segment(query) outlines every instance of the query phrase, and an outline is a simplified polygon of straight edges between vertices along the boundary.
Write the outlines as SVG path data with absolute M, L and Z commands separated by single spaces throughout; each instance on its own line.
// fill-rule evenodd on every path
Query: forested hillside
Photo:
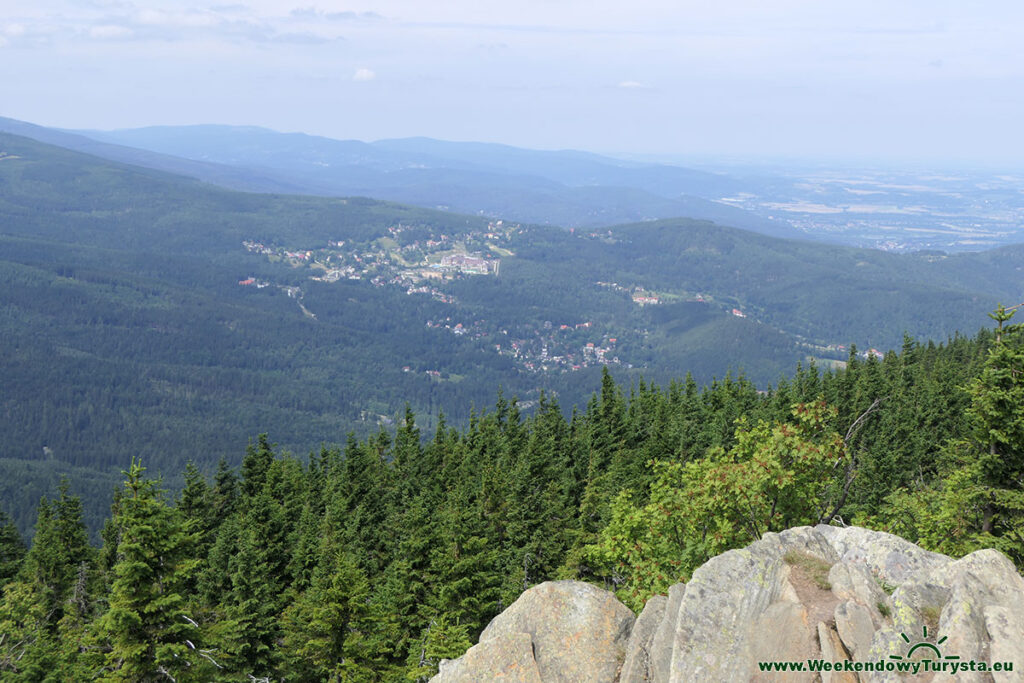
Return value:
M 900 352 L 861 361 L 853 351 L 845 370 L 823 373 L 806 366 L 765 393 L 744 379 L 727 378 L 702 389 L 689 377 L 662 387 L 640 382 L 619 386 L 606 371 L 587 406 L 566 418 L 555 399 L 545 396 L 526 418 L 512 397 L 499 395 L 493 409 L 472 413 L 464 430 L 441 426 L 425 441 L 410 410 L 397 428 L 303 457 L 284 455 L 263 435 L 245 450 L 240 469 L 185 467 L 185 490 L 168 497 L 137 460 L 127 468 L 97 549 L 88 545 L 80 501 L 63 489 L 39 506 L 35 540 L 26 555 L 9 523 L 2 536 L 4 596 L 0 611 L 0 668 L 10 680 L 156 679 L 160 674 L 179 680 L 425 680 L 441 658 L 459 656 L 489 620 L 528 587 L 551 578 L 580 578 L 610 587 L 632 607 L 687 575 L 710 556 L 789 526 L 833 520 L 882 528 L 952 556 L 994 545 L 1024 567 L 1024 416 L 1024 333 L 999 309 L 996 330 L 938 345 L 906 339 Z
M 525 415 L 537 410 L 542 390 L 566 415 L 584 405 L 606 364 L 622 382 L 667 382 L 689 371 L 701 388 L 730 371 L 763 390 L 813 358 L 822 367 L 844 363 L 854 342 L 865 352 L 899 347 L 903 332 L 935 341 L 978 329 L 998 301 L 1016 299 L 1024 285 L 1020 246 L 973 254 L 893 254 L 780 240 L 701 221 L 675 219 L 587 232 L 501 222 L 356 198 L 320 198 L 231 192 L 173 175 L 111 162 L 11 135 L 0 135 L 0 426 L 0 489 L 4 508 L 24 534 L 31 531 L 34 502 L 67 474 L 95 535 L 125 463 L 138 456 L 175 491 L 183 485 L 181 466 L 189 458 L 208 470 L 222 457 L 237 465 L 240 445 L 260 432 L 271 433 L 280 450 L 301 455 L 355 432 L 360 439 L 401 421 L 407 403 L 427 437 L 433 435 L 442 412 L 462 430 L 472 409 L 490 405 L 498 388 L 518 397 Z

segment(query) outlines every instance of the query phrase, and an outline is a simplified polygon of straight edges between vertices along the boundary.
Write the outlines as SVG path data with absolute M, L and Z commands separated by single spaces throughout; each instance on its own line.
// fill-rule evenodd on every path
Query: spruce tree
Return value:
M 194 536 L 188 533 L 180 512 L 166 504 L 153 481 L 144 478 L 144 468 L 134 460 L 126 473 L 125 492 L 120 501 L 115 525 L 119 531 L 108 610 L 99 620 L 99 628 L 109 647 L 106 659 L 105 676 L 111 680 L 146 681 L 169 677 L 182 681 L 208 678 L 210 665 L 196 650 L 200 634 L 186 610 L 186 599 L 180 590 L 197 563 L 191 556 L 195 540 Z
M 392 560 L 383 573 L 377 590 L 381 606 L 392 627 L 392 645 L 397 656 L 403 657 L 411 651 L 422 629 L 428 622 L 433 613 L 430 599 L 437 587 L 430 561 L 432 552 L 439 541 L 430 511 L 423 498 L 417 495 L 406 507 L 396 528 L 403 531 L 393 539 L 395 547 Z
M 186 463 L 185 470 L 185 485 L 181 492 L 177 501 L 177 507 L 186 519 L 194 524 L 197 530 L 205 530 L 208 525 L 208 517 L 210 506 L 210 490 L 205 478 L 191 460 Z
M 358 559 L 360 566 L 367 575 L 377 575 L 388 563 L 395 544 L 387 525 L 389 501 L 391 497 L 387 464 L 388 449 L 380 437 L 360 445 L 350 433 L 341 466 L 330 472 L 326 486 L 324 519 L 327 526 L 324 533 L 337 535 L 342 546 L 359 549 Z
M 219 527 L 214 541 L 199 572 L 197 589 L 206 606 L 217 607 L 225 600 L 231 588 L 231 561 L 238 551 L 240 533 L 239 522 L 237 516 L 231 516 Z
M 316 569 L 310 586 L 283 615 L 283 643 L 289 662 L 283 677 L 289 681 L 329 681 L 333 683 L 379 680 L 376 672 L 382 669 L 384 650 L 378 639 L 379 613 L 370 598 L 370 584 L 350 553 L 332 543 L 327 543 Z
M 17 574 L 26 553 L 26 546 L 20 534 L 7 514 L 0 510 L 0 589 Z
M 234 512 L 238 497 L 238 478 L 233 469 L 229 467 L 225 458 L 221 458 L 218 463 L 218 467 L 214 476 L 213 487 L 210 495 L 211 515 L 211 526 L 216 529 L 230 515 Z
M 407 679 L 422 682 L 428 681 L 437 673 L 439 664 L 442 659 L 455 659 L 463 655 L 472 644 L 468 627 L 457 620 L 453 620 L 446 615 L 433 619 L 423 633 L 418 652 L 414 652 L 408 667 Z
M 520 452 L 511 474 L 510 490 L 512 503 L 509 510 L 507 535 L 503 552 L 506 576 L 503 597 L 508 602 L 530 586 L 552 578 L 563 560 L 567 545 L 567 529 L 572 518 L 572 511 L 569 507 L 564 476 L 569 431 L 556 402 L 541 393 L 538 409 L 526 447 Z
M 247 521 L 241 531 L 236 554 L 229 561 L 231 589 L 225 600 L 224 617 L 225 647 L 230 650 L 234 669 L 259 678 L 274 676 L 279 662 L 279 654 L 276 643 L 280 635 L 279 612 L 282 605 L 282 594 L 284 587 L 275 571 L 276 560 L 264 545 L 261 528 Z
M 241 490 L 243 495 L 250 497 L 257 495 L 262 489 L 266 480 L 268 471 L 275 457 L 273 450 L 273 445 L 270 444 L 266 432 L 258 436 L 256 444 L 249 443 L 241 468 Z
M 310 584 L 320 551 L 321 535 L 322 511 L 317 511 L 318 505 L 312 501 L 307 501 L 303 507 L 299 522 L 293 534 L 291 543 L 292 551 L 288 569 L 289 574 L 292 578 L 292 588 L 300 592 L 306 589 Z
M 473 461 L 465 459 L 445 502 L 435 515 L 436 540 L 431 553 L 431 573 L 436 576 L 437 588 L 430 599 L 437 614 L 453 623 L 457 622 L 475 636 L 485 623 L 496 614 L 502 576 L 498 544 L 492 537 L 489 526 L 477 496 L 479 489 L 478 478 L 473 471 Z
M 67 481 L 61 481 L 58 499 L 52 503 L 44 499 L 40 503 L 34 541 L 23 562 L 20 573 L 22 580 L 37 584 L 39 595 L 44 596 L 48 625 L 51 631 L 63 616 L 64 606 L 76 582 L 81 565 L 92 566 L 94 553 L 88 542 L 79 498 L 69 495 Z
M 51 599 L 40 583 L 15 579 L 4 587 L 3 598 L 0 602 L 0 633 L 4 634 L 0 642 L 0 676 L 5 680 L 43 680 L 48 672 L 56 663 L 57 642 L 51 628 L 52 615 L 49 607 Z
M 980 444 L 978 461 L 981 483 L 988 490 L 982 525 L 982 533 L 1008 537 L 1011 542 L 1007 547 L 1020 561 L 1024 559 L 1024 326 L 1007 324 L 1017 311 L 1000 305 L 991 316 L 998 324 L 995 340 L 980 376 L 970 384 L 969 391 L 972 401 L 968 413 L 971 420 L 973 438 Z

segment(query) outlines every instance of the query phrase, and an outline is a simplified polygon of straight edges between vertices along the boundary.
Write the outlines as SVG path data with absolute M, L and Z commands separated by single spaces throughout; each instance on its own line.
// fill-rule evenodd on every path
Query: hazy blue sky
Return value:
M 969 159 L 1002 163 L 1024 159 L 1024 4 L 1018 0 L 769 0 L 633 0 L 416 0 L 249 0 L 212 3 L 199 0 L 0 0 L 0 114 L 46 125 L 100 128 L 196 123 L 256 124 L 277 129 L 364 140 L 417 135 L 502 142 L 531 147 L 643 153 Z

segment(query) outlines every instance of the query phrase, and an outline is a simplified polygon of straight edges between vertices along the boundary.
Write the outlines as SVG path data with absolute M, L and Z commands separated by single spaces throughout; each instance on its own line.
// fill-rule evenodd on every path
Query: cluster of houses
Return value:
M 424 285 L 418 286 L 411 286 L 407 288 L 406 295 L 421 294 L 428 294 L 432 299 L 449 304 L 456 304 L 457 300 L 454 296 L 447 294 L 436 288 Z
M 259 242 L 246 240 L 248 241 L 243 241 L 243 245 L 249 253 L 256 253 L 264 255 L 271 255 L 275 253 L 273 248 L 265 246 L 265 245 Z
M 533 371 L 546 371 L 557 369 L 564 371 L 577 371 L 589 366 L 600 364 L 619 364 L 625 367 L 633 367 L 629 364 L 623 362 L 612 353 L 617 339 L 608 337 L 606 347 L 593 342 L 587 342 L 578 352 L 565 347 L 562 353 L 553 353 L 552 350 L 555 339 L 542 339 L 536 340 L 519 339 L 511 341 L 506 350 L 500 343 L 493 346 L 499 354 L 510 356 L 520 362 L 525 369 Z M 571 326 L 561 325 L 559 329 L 572 329 Z M 539 355 L 536 349 L 539 343 L 540 347 Z
M 461 323 L 454 323 L 450 317 L 439 320 L 428 320 L 425 325 L 431 329 L 446 329 L 458 336 L 470 335 L 474 338 L 479 339 L 485 335 L 480 321 L 464 325 Z
M 849 350 L 847 346 L 842 344 L 829 344 L 825 345 L 810 343 L 802 340 L 798 345 L 818 353 L 826 353 L 832 355 L 846 354 Z M 864 351 L 857 351 L 856 356 L 861 359 L 866 360 L 873 356 L 880 360 L 884 360 L 886 354 L 878 349 L 872 347 Z
M 641 306 L 650 305 L 655 305 L 661 303 L 660 297 L 656 294 L 648 291 L 640 287 L 627 287 L 615 282 L 598 281 L 594 284 L 598 286 L 629 294 L 634 302 Z
M 469 274 L 486 275 L 492 273 L 497 273 L 500 261 L 496 259 L 487 259 L 477 254 L 457 253 L 443 256 L 440 263 L 432 266 L 443 272 L 458 272 Z
M 619 364 L 620 360 L 617 356 L 609 357 L 608 354 L 612 351 L 617 339 L 611 337 L 608 341 L 610 345 L 606 347 L 597 346 L 595 343 L 588 342 L 583 349 L 583 353 L 584 361 L 593 360 L 599 363 L 610 363 Z
M 555 325 L 546 321 L 534 338 L 514 338 L 487 344 L 497 354 L 509 357 L 526 370 L 535 372 L 557 370 L 563 372 L 575 371 L 598 364 L 619 364 L 631 368 L 612 353 L 618 338 L 604 338 L 603 345 L 588 341 L 583 348 L 574 347 L 572 342 L 543 331 L 548 330 L 570 331 L 590 328 L 594 324 L 589 321 L 572 325 L 565 324 Z M 488 330 L 485 320 L 462 323 L 453 321 L 451 317 L 426 321 L 427 328 L 446 330 L 455 335 L 476 339 L 509 337 L 508 329 Z
M 343 268 L 328 269 L 322 276 L 314 276 L 310 278 L 315 281 L 330 282 L 336 282 L 342 279 L 359 280 L 363 277 L 353 266 L 347 266 Z
M 487 254 L 464 250 L 474 242 L 490 243 L 509 240 L 520 227 L 505 225 L 499 220 L 489 224 L 486 231 L 476 231 L 464 235 L 430 234 L 428 239 L 418 239 L 398 248 L 393 241 L 411 226 L 396 225 L 388 229 L 393 240 L 376 241 L 368 251 L 350 243 L 344 252 L 346 240 L 330 240 L 327 249 L 312 251 L 269 247 L 259 241 L 246 241 L 242 244 L 251 253 L 288 259 L 293 267 L 307 267 L 322 270 L 310 279 L 332 283 L 345 279 L 354 280 L 367 279 L 374 287 L 399 286 L 409 295 L 426 295 L 444 303 L 455 304 L 457 299 L 442 291 L 431 282 L 460 276 L 497 275 L 501 260 Z M 602 343 L 589 342 L 580 349 L 581 339 L 552 334 L 552 330 L 566 332 L 592 328 L 591 321 L 559 325 L 546 321 L 534 338 L 517 339 L 493 344 L 497 353 L 513 357 L 520 366 L 529 371 L 573 371 L 597 364 L 622 363 L 612 352 L 616 339 L 604 339 Z M 461 323 L 446 319 L 426 321 L 427 327 L 444 329 L 457 336 L 478 339 L 504 334 L 508 338 L 508 330 L 489 330 L 483 321 Z M 658 298 L 637 288 L 626 290 L 616 283 L 598 283 L 640 295 L 639 303 L 659 303 Z M 239 285 L 269 286 L 248 277 Z M 290 297 L 301 297 L 300 288 L 284 288 Z M 433 253 L 429 261 L 423 257 Z
M 473 230 L 463 234 L 457 238 L 469 241 L 479 241 L 488 240 L 494 242 L 510 240 L 512 235 L 523 231 L 519 225 L 506 226 L 502 220 L 489 222 L 486 230 Z M 454 237 L 443 233 L 436 235 L 432 235 L 422 242 L 416 240 L 406 245 L 403 249 L 440 248 L 448 246 L 454 241 Z M 388 232 L 396 238 L 406 231 L 415 227 L 399 224 L 388 228 Z
M 294 266 L 305 266 L 324 270 L 321 274 L 310 276 L 315 281 L 333 283 L 344 279 L 357 281 L 368 277 L 374 286 L 392 285 L 404 288 L 409 295 L 422 293 L 444 303 L 455 303 L 455 299 L 436 288 L 422 284 L 425 280 L 441 280 L 462 275 L 478 275 L 497 274 L 501 260 L 474 253 L 455 251 L 442 255 L 437 263 L 428 263 L 422 252 L 435 252 L 440 249 L 464 248 L 455 244 L 456 238 L 444 233 L 423 241 L 417 240 L 396 249 L 379 244 L 378 248 L 367 250 L 353 249 L 354 245 L 348 247 L 351 251 L 344 252 L 338 251 L 346 245 L 346 240 L 329 240 L 327 250 L 293 250 L 269 246 L 255 240 L 247 240 L 242 243 L 247 252 L 286 259 Z M 457 238 L 467 241 L 474 237 L 480 240 L 506 241 L 517 227 L 509 228 L 500 221 L 488 225 L 487 231 L 476 231 Z M 395 238 L 411 227 L 399 225 L 387 229 Z M 251 277 L 238 283 L 259 285 Z M 414 261 L 420 261 L 418 265 L 409 266 Z

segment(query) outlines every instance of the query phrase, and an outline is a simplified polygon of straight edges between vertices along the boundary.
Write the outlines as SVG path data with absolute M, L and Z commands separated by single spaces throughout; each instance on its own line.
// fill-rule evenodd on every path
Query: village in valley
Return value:
M 625 368 L 634 367 L 620 349 L 641 341 L 650 333 L 645 329 L 611 329 L 589 320 L 524 322 L 511 329 L 497 325 L 460 307 L 457 299 L 445 285 L 453 281 L 500 275 L 502 258 L 515 256 L 510 246 L 515 236 L 523 232 L 521 225 L 491 221 L 486 228 L 454 235 L 419 226 L 396 225 L 388 228 L 388 235 L 363 243 L 347 240 L 330 240 L 324 246 L 306 247 L 270 245 L 252 239 L 242 242 L 248 252 L 299 269 L 308 269 L 310 281 L 329 284 L 344 281 L 363 281 L 374 287 L 396 287 L 410 296 L 423 296 L 452 306 L 451 314 L 426 319 L 426 327 L 452 334 L 478 344 L 483 349 L 510 359 L 526 372 L 572 372 L 597 365 L 618 365 Z M 737 318 L 748 318 L 747 312 L 703 293 L 653 291 L 639 286 L 596 280 L 594 287 L 622 293 L 639 308 L 680 301 L 716 306 Z M 294 299 L 307 317 L 315 319 L 317 315 L 303 304 L 303 286 L 274 284 L 250 275 L 238 281 L 238 285 L 258 289 L 275 287 Z M 842 365 L 843 346 L 815 343 L 801 339 L 799 344 L 827 365 Z M 420 371 L 438 380 L 445 379 L 438 370 L 403 367 L 406 372 Z M 880 351 L 871 349 L 858 355 L 883 357 Z M 597 237 L 611 240 L 610 231 Z
M 634 367 L 616 356 L 617 337 L 597 331 L 595 323 L 588 321 L 572 324 L 555 324 L 548 320 L 536 325 L 526 323 L 516 330 L 492 329 L 484 319 L 464 323 L 451 316 L 440 319 L 428 320 L 427 327 L 446 330 L 457 336 L 464 336 L 481 341 L 489 350 L 511 359 L 523 369 L 532 372 L 570 372 L 596 365 L 620 365 L 627 368 Z
M 489 224 L 486 231 L 472 231 L 456 237 L 444 233 L 434 234 L 419 227 L 398 225 L 388 228 L 389 235 L 361 244 L 345 240 L 330 240 L 326 246 L 308 249 L 269 245 L 253 240 L 244 240 L 243 245 L 248 252 L 266 256 L 272 261 L 283 261 L 295 268 L 308 268 L 316 273 L 310 275 L 310 280 L 332 283 L 341 280 L 366 280 L 375 286 L 398 286 L 406 289 L 407 294 L 427 294 L 440 301 L 455 302 L 433 284 L 460 276 L 479 275 L 495 275 L 499 273 L 501 256 L 512 256 L 513 252 L 503 247 L 520 228 L 498 221 Z M 240 285 L 268 286 L 252 277 L 239 281 Z
M 309 279 L 316 282 L 334 283 L 344 280 L 365 281 L 375 287 L 397 287 L 409 295 L 422 295 L 447 304 L 458 304 L 456 297 L 445 291 L 443 283 L 462 278 L 496 276 L 500 274 L 501 258 L 513 256 L 508 242 L 523 229 L 517 224 L 509 225 L 499 220 L 488 224 L 487 229 L 455 235 L 435 233 L 421 227 L 398 225 L 388 228 L 388 236 L 361 244 L 346 240 L 331 240 L 324 246 L 305 248 L 267 244 L 254 240 L 245 240 L 242 245 L 248 252 L 311 271 Z M 468 319 L 455 308 L 450 316 L 426 320 L 426 326 L 478 341 L 484 348 L 513 360 L 521 369 L 532 372 L 569 372 L 600 364 L 618 364 L 632 368 L 616 354 L 617 338 L 614 333 L 598 333 L 592 321 L 523 325 L 517 330 L 499 329 L 483 319 Z M 250 276 L 238 281 L 238 285 L 257 288 L 277 287 L 296 300 L 310 318 L 317 317 L 303 305 L 302 287 L 278 285 Z M 657 296 L 643 292 L 632 298 L 639 306 L 657 302 Z M 423 370 L 433 377 L 440 378 L 438 371 Z

